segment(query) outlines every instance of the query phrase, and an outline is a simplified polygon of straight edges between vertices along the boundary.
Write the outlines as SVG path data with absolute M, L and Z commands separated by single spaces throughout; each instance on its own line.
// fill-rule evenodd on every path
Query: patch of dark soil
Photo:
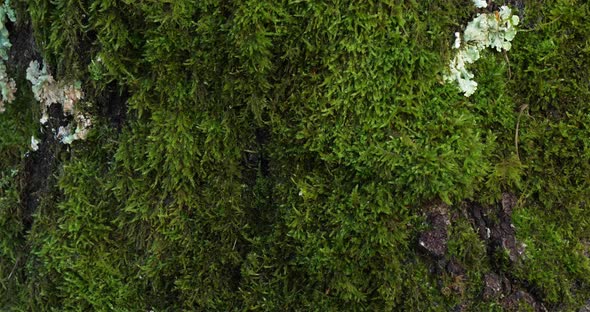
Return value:
M 490 272 L 484 276 L 484 285 L 483 296 L 484 300 L 493 300 L 497 299 L 502 298 L 507 294 L 512 294 L 512 284 L 509 279 L 505 276 Z
M 53 104 L 48 108 L 49 119 L 46 126 L 44 126 L 43 131 L 37 151 L 32 151 L 26 154 L 25 159 L 24 170 L 21 174 L 20 178 L 21 184 L 20 188 L 21 192 L 21 199 L 23 210 L 23 223 L 25 232 L 31 229 L 33 221 L 32 216 L 39 204 L 42 197 L 50 192 L 52 183 L 55 183 L 52 178 L 59 161 L 58 156 L 62 147 L 56 138 L 55 133 L 59 127 L 67 125 L 68 121 L 63 115 L 61 105 Z
M 531 309 L 531 308 L 535 311 L 548 311 L 544 307 L 535 300 L 532 295 L 525 291 L 519 290 L 513 293 L 504 299 L 503 299 L 501 303 L 504 308 L 508 311 L 522 311 L 526 309 Z
M 497 298 L 502 294 L 502 280 L 498 274 L 492 273 L 487 273 L 484 278 L 484 290 L 483 294 L 484 300 L 489 300 Z
M 516 197 L 512 194 L 504 193 L 500 205 L 492 206 L 482 206 L 476 203 L 470 203 L 469 206 L 470 217 L 475 228 L 481 239 L 485 241 L 488 248 L 488 253 L 491 257 L 497 251 L 506 251 L 510 259 L 513 263 L 519 260 L 523 255 L 525 246 L 516 240 L 514 225 L 512 223 L 512 210 L 516 204 Z
M 45 142 L 45 138 L 39 146 L 39 150 L 35 152 L 30 152 L 25 155 L 24 165 L 24 169 L 19 175 L 21 198 L 21 214 L 25 232 L 29 231 L 33 223 L 32 216 L 36 209 L 42 196 L 48 188 L 48 179 L 52 174 L 56 161 L 56 152 L 52 146 L 51 142 Z M 7 62 L 7 66 L 11 72 L 24 77 L 25 72 L 28 67 L 30 62 L 35 59 L 40 59 L 40 55 L 33 35 L 31 23 L 27 22 L 20 23 L 7 23 L 6 26 L 9 32 L 12 46 L 9 52 L 9 58 Z M 61 111 L 60 107 L 51 107 L 49 112 L 55 116 L 57 110 Z M 55 124 L 60 122 L 56 119 L 49 121 Z M 52 138 L 54 136 L 50 134 L 45 136 Z M 37 103 L 31 103 L 31 105 L 40 105 Z
M 424 250 L 430 255 L 438 259 L 443 258 L 447 250 L 448 234 L 448 226 L 450 225 L 450 221 L 448 211 L 448 205 L 441 203 L 436 203 L 427 208 L 427 219 L 430 229 L 421 233 L 419 239 L 419 244 L 423 250 Z
M 517 203 L 516 195 L 509 193 L 504 193 L 500 202 L 496 205 L 484 206 L 477 203 L 466 203 L 470 220 L 480 237 L 486 244 L 491 266 L 494 271 L 485 275 L 484 279 L 483 300 L 490 300 L 502 299 L 501 304 L 507 311 L 520 311 L 526 306 L 536 311 L 546 311 L 534 289 L 528 287 L 526 281 L 520 281 L 510 276 L 509 272 L 504 272 L 502 264 L 495 262 L 496 255 L 506 253 L 509 260 L 508 265 L 513 265 L 522 259 L 526 246 L 516 239 L 516 232 L 512 220 L 513 210 Z
M 130 96 L 129 92 L 126 89 L 120 90 L 114 82 L 107 86 L 105 90 L 95 97 L 96 105 L 100 108 L 99 114 L 107 120 L 109 121 L 109 125 L 114 128 L 119 132 L 121 131 L 127 118 L 127 101 Z
M 35 41 L 30 23 L 20 23 L 16 24 L 8 22 L 6 26 L 9 32 L 10 39 L 12 46 L 9 52 L 9 60 L 7 64 L 11 71 L 24 73 L 33 59 L 40 59 L 41 57 Z

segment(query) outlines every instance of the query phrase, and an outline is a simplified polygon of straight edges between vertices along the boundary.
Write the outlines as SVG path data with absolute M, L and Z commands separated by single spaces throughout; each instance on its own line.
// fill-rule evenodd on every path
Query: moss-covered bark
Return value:
M 463 97 L 455 85 L 443 83 L 443 76 L 453 54 L 454 35 L 479 12 L 494 12 L 502 1 L 477 11 L 470 1 L 213 1 L 21 0 L 14 3 L 18 22 L 8 25 L 13 46 L 8 65 L 19 86 L 17 97 L 0 116 L 0 309 L 12 311 L 223 311 L 246 310 L 279 311 L 518 311 L 526 310 L 577 311 L 590 299 L 590 5 L 581 0 L 505 1 L 521 18 L 520 30 L 507 53 L 488 51 L 469 69 L 477 75 L 478 89 L 470 98 Z M 79 107 L 94 118 L 89 139 L 62 146 L 50 130 L 70 121 L 55 104 L 48 125 L 38 124 L 40 112 L 24 74 L 29 61 L 44 59 L 57 79 L 80 80 L 86 97 Z M 28 150 L 32 134 L 41 140 L 38 151 Z

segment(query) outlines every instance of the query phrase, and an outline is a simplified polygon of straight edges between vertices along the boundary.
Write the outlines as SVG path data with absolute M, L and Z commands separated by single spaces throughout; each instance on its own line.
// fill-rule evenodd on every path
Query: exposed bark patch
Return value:
M 60 126 L 66 126 L 72 122 L 72 116 L 64 116 L 62 107 L 58 104 L 52 104 L 48 109 L 49 119 L 45 125 L 38 124 L 41 128 L 40 142 L 37 151 L 31 151 L 26 154 L 24 160 L 24 170 L 19 174 L 20 185 L 21 211 L 25 233 L 31 229 L 33 221 L 33 216 L 42 198 L 51 192 L 51 188 L 55 183 L 54 175 L 60 163 L 59 154 L 64 148 L 56 137 L 56 133 Z M 33 30 L 29 20 L 16 24 L 8 23 L 10 38 L 12 45 L 7 63 L 11 71 L 23 77 L 32 59 L 41 62 L 41 55 L 33 34 Z M 128 93 L 124 91 L 120 92 L 115 84 L 111 84 L 102 92 L 93 99 L 99 109 L 98 113 L 110 121 L 110 125 L 118 130 L 122 128 L 126 118 Z M 18 88 L 30 88 L 30 84 L 26 82 Z M 37 108 L 39 103 L 35 101 L 29 104 Z
M 427 213 L 427 219 L 431 229 L 421 233 L 419 240 L 419 245 L 430 255 L 438 259 L 443 258 L 447 250 L 448 234 L 448 226 L 450 225 L 450 221 L 448 213 L 448 206 L 442 203 L 438 203 L 430 206 Z
M 46 133 L 37 151 L 26 153 L 24 161 L 24 169 L 19 175 L 20 186 L 21 212 L 22 220 L 24 227 L 24 233 L 31 229 L 33 221 L 32 216 L 36 209 L 42 196 L 46 193 L 49 187 L 49 180 L 56 164 L 56 151 L 52 143 L 53 135 Z M 31 23 L 25 22 L 16 24 L 10 23 L 6 25 L 9 30 L 12 46 L 9 52 L 9 57 L 7 64 L 11 71 L 24 77 L 24 74 L 31 61 L 35 59 L 40 59 L 40 55 L 33 34 Z M 54 116 L 57 114 L 61 115 L 61 109 L 55 105 L 51 107 L 49 112 Z M 61 122 L 53 118 L 49 123 L 58 124 Z M 31 105 L 40 105 L 32 101 Z
M 531 308 L 535 311 L 548 311 L 544 307 L 535 300 L 532 295 L 525 291 L 519 290 L 513 293 L 507 297 L 502 301 L 502 305 L 506 310 L 511 311 L 522 311 L 526 308 Z
M 586 305 L 579 310 L 578 312 L 590 312 L 590 299 L 586 301 Z
M 508 294 L 512 294 L 512 284 L 509 279 L 505 276 L 490 272 L 485 275 L 484 280 L 484 285 L 483 298 L 488 301 L 495 300 L 503 298 Z
M 24 73 L 32 60 L 41 58 L 40 54 L 38 51 L 30 23 L 14 24 L 8 22 L 6 26 L 10 34 L 10 39 L 12 46 L 9 52 L 9 59 L 7 63 L 10 68 L 15 71 L 21 71 Z
M 547 311 L 542 303 L 533 296 L 531 291 L 522 290 L 522 283 L 507 276 L 501 271 L 503 270 L 498 263 L 492 261 L 497 257 L 493 256 L 499 252 L 507 254 L 511 265 L 522 260 L 526 246 L 516 239 L 516 231 L 512 222 L 512 216 L 513 210 L 517 203 L 517 197 L 511 193 L 504 193 L 501 200 L 498 204 L 490 206 L 483 206 L 476 203 L 468 203 L 469 216 L 473 225 L 480 237 L 486 244 L 488 252 L 488 257 L 491 261 L 491 266 L 496 270 L 485 275 L 484 280 L 484 286 L 482 295 L 484 300 L 496 300 L 501 299 L 501 303 L 504 308 L 509 311 L 520 311 L 525 307 L 531 308 L 535 311 Z
M 476 203 L 470 204 L 470 212 L 472 221 L 481 239 L 485 241 L 488 246 L 489 253 L 492 254 L 496 251 L 506 251 L 511 261 L 515 262 L 522 258 L 526 246 L 522 243 L 517 241 L 515 228 L 512 222 L 512 210 L 516 204 L 517 200 L 514 194 L 504 193 L 500 205 L 484 207 Z
M 516 239 L 516 230 L 512 222 L 512 213 L 517 204 L 517 197 L 511 193 L 504 193 L 501 200 L 497 204 L 484 206 L 474 202 L 466 202 L 462 205 L 463 213 L 455 212 L 449 218 L 449 208 L 446 204 L 436 203 L 425 207 L 427 221 L 429 229 L 419 234 L 419 248 L 436 260 L 437 266 L 432 270 L 433 274 L 449 274 L 452 280 L 442 289 L 443 293 L 462 295 L 466 279 L 465 267 L 453 257 L 448 257 L 447 253 L 448 233 L 451 222 L 455 222 L 463 217 L 469 219 L 473 227 L 487 247 L 487 251 L 492 270 L 484 276 L 482 295 L 482 300 L 499 302 L 503 308 L 509 311 L 520 311 L 526 307 L 535 311 L 547 311 L 535 290 L 530 289 L 527 282 L 516 279 L 506 272 L 502 264 L 496 262 L 498 253 L 506 253 L 508 257 L 508 265 L 511 266 L 522 260 L 526 246 Z M 454 307 L 452 311 L 467 311 L 470 305 L 466 301 Z
M 33 221 L 32 216 L 39 204 L 42 197 L 50 192 L 53 181 L 52 176 L 59 162 L 58 155 L 61 149 L 60 143 L 51 129 L 56 129 L 67 124 L 68 120 L 63 115 L 61 105 L 54 104 L 49 107 L 48 112 L 50 117 L 41 138 L 38 150 L 27 153 L 25 157 L 25 166 L 20 178 L 21 182 L 21 196 L 22 206 L 24 210 L 23 217 L 24 230 L 28 231 L 32 226 Z
M 489 300 L 494 299 L 498 297 L 502 294 L 502 281 L 499 275 L 493 273 L 489 273 L 485 275 L 484 280 L 485 285 L 483 294 L 484 300 Z

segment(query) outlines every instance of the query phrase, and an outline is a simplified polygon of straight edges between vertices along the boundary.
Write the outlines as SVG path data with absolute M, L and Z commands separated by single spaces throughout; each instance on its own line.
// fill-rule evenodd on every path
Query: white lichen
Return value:
M 449 65 L 449 71 L 444 77 L 447 82 L 456 82 L 463 93 L 467 97 L 473 94 L 477 88 L 477 83 L 473 80 L 474 76 L 467 68 L 466 66 L 475 62 L 480 58 L 480 52 L 488 47 L 494 48 L 498 51 L 508 51 L 511 47 L 511 42 L 515 36 L 517 31 L 515 27 L 519 22 L 518 16 L 512 14 L 511 9 L 503 5 L 499 11 L 492 14 L 480 14 L 468 24 L 463 33 L 463 40 L 460 39 L 460 35 L 455 34 L 456 38 L 455 43 L 453 47 L 459 50 Z
M 48 71 L 45 63 L 42 68 L 37 61 L 32 61 L 29 66 L 26 77 L 32 84 L 32 90 L 35 97 L 40 103 L 42 116 L 40 121 L 43 125 L 49 120 L 48 109 L 52 104 L 61 104 L 64 116 L 74 116 L 74 120 L 76 124 L 75 130 L 72 133 L 72 125 L 63 126 L 59 128 L 55 137 L 65 144 L 69 144 L 76 140 L 82 140 L 86 138 L 92 123 L 90 118 L 85 116 L 82 112 L 77 109 L 76 104 L 83 98 L 83 94 L 80 82 L 71 83 L 57 82 Z
M 92 125 L 91 119 L 85 116 L 81 113 L 77 113 L 75 117 L 76 123 L 76 128 L 72 133 L 72 125 L 63 126 L 59 127 L 58 131 L 55 137 L 59 140 L 64 144 L 70 144 L 76 140 L 85 140 Z
M 15 13 L 10 4 L 10 0 L 6 0 L 3 4 L 0 5 L 0 91 L 1 95 L 0 104 L 0 113 L 5 111 L 5 103 L 10 103 L 15 99 L 16 84 L 12 78 L 8 77 L 5 61 L 8 61 L 8 52 L 12 46 L 9 40 L 9 34 L 5 25 L 8 20 L 15 22 L 16 20 Z
M 33 151 L 37 151 L 39 147 L 38 146 L 39 142 L 40 143 L 33 135 L 31 138 L 31 144 L 30 146 Z
M 473 0 L 474 5 L 478 8 L 486 8 L 487 6 L 487 1 L 485 0 Z
M 11 103 L 15 98 L 16 89 L 16 85 L 15 81 L 11 78 L 7 76 L 6 69 L 4 62 L 0 62 L 0 88 L 2 97 L 0 100 L 0 113 L 5 112 L 5 103 Z
M 461 39 L 460 34 L 459 32 L 455 32 L 455 41 L 453 47 L 453 48 L 458 49 L 460 48 L 461 44 Z
M 75 113 L 74 105 L 84 97 L 80 87 L 80 83 L 66 84 L 62 82 L 56 82 L 50 73 L 48 73 L 45 63 L 42 68 L 37 61 L 32 61 L 28 68 L 26 78 L 32 83 L 32 90 L 35 97 L 41 104 L 41 110 L 42 114 L 41 123 L 45 124 L 48 119 L 47 110 L 52 104 L 57 103 L 62 105 L 64 115 L 71 115 Z
M 76 129 L 74 135 L 74 140 L 85 140 L 92 125 L 92 122 L 90 118 L 85 116 L 81 113 L 76 114 Z

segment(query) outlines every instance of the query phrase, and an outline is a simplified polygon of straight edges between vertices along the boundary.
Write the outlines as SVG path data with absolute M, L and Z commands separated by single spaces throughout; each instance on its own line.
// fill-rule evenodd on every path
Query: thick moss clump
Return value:
M 208 1 L 22 0 L 16 3 L 17 23 L 8 25 L 21 33 L 8 61 L 10 73 L 17 77 L 18 97 L 0 117 L 0 309 L 20 311 L 254 311 L 510 311 L 535 310 L 576 311 L 590 299 L 590 50 L 590 6 L 583 1 L 505 1 L 520 18 L 520 29 L 509 52 L 485 51 L 469 69 L 477 75 L 478 89 L 469 98 L 443 79 L 454 53 L 453 38 L 478 12 L 494 14 L 501 2 L 477 11 L 470 1 Z M 45 60 L 57 79 L 80 80 L 86 97 L 79 107 L 94 119 L 88 140 L 62 146 L 49 129 L 67 122 L 56 106 L 49 126 L 38 127 L 39 108 L 23 75 L 30 60 Z M 32 134 L 41 139 L 39 151 L 27 151 Z

